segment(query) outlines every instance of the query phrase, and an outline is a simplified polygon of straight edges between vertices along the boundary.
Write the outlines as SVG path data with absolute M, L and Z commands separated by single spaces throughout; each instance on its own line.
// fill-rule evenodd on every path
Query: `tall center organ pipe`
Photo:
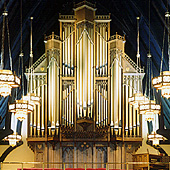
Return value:
M 119 109 L 118 105 L 118 103 L 119 105 L 118 100 L 119 102 L 118 97 L 119 81 L 118 81 L 120 77 L 119 76 L 119 66 L 118 59 L 119 61 L 118 57 L 118 53 L 116 48 L 116 54 L 114 62 L 114 80 L 112 80 L 114 85 L 113 87 L 114 89 L 114 106 L 113 104 L 114 108 L 114 131 L 117 136 L 118 130 L 118 118 L 119 112 L 118 107 Z

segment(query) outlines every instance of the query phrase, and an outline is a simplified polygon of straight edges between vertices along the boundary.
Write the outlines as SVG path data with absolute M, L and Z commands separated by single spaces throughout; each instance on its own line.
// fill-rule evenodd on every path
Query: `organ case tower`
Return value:
M 80 162 L 84 161 L 94 163 L 121 162 L 131 161 L 132 157 L 131 155 L 141 144 L 142 140 L 140 128 L 141 128 L 141 119 L 134 107 L 129 105 L 128 98 L 134 94 L 138 88 L 137 86 L 144 76 L 143 69 L 137 67 L 137 66 L 125 52 L 125 37 L 117 34 L 110 36 L 110 15 L 96 15 L 96 9 L 95 5 L 85 1 L 75 4 L 74 11 L 74 15 L 59 15 L 60 31 L 60 37 L 53 33 L 49 36 L 45 36 L 45 54 L 36 61 L 31 68 L 26 69 L 29 78 L 29 70 L 33 68 L 34 76 L 32 80 L 34 85 L 34 90 L 41 98 L 41 104 L 38 108 L 34 109 L 34 113 L 29 115 L 28 124 L 29 127 L 27 140 L 29 145 L 33 150 L 35 154 L 35 161 L 43 161 L 48 162 L 52 160 L 55 162 Z M 123 168 L 125 165 L 113 165 L 112 168 Z M 105 167 L 104 163 L 101 167 Z

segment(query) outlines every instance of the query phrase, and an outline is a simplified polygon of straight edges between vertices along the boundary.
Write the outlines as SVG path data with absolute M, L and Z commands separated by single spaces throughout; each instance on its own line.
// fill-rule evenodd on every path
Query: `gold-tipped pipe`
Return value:
M 74 70 L 73 59 L 73 54 L 74 56 L 73 51 L 74 47 L 73 40 L 73 34 L 74 36 L 73 31 L 73 27 L 71 27 L 71 33 L 72 31 L 71 38 L 71 76 L 75 75 L 74 74 Z
M 71 121 L 72 126 L 74 123 L 74 116 L 73 103 L 74 105 L 73 101 L 74 89 L 71 93 L 71 99 L 72 103 L 71 114 L 71 118 L 72 116 Z M 73 89 L 73 86 L 72 87 Z
M 98 96 L 100 97 L 98 97 L 99 111 L 99 126 L 101 126 L 101 101 L 100 88 L 100 83 L 98 86 L 99 90 L 98 88 L 99 92 L 98 90 Z
M 38 121 L 37 128 L 38 136 L 40 136 L 40 115 L 41 117 L 40 113 L 41 115 L 40 105 L 41 107 L 40 102 L 37 107 L 38 107 L 38 113 L 37 118 L 38 116 Z M 40 91 L 41 93 L 40 84 L 41 84 L 40 81 L 40 76 L 38 76 L 38 81 L 37 79 L 38 83 L 37 82 L 38 90 L 38 97 L 40 97 Z
M 118 126 L 118 122 L 119 124 L 118 120 L 119 112 L 118 108 L 119 110 L 118 97 L 119 81 L 119 70 L 118 55 L 116 50 L 116 57 L 114 61 L 114 83 L 113 81 L 114 88 L 113 86 L 114 92 L 114 125 L 115 133 L 119 133 L 117 132 Z
M 118 89 L 119 91 L 118 94 L 119 92 L 118 97 L 118 103 L 119 111 L 118 120 L 118 124 L 122 119 L 122 115 L 121 117 L 122 113 L 122 98 L 121 100 L 122 94 L 122 77 L 121 79 L 122 75 L 122 71 L 121 64 L 122 66 L 121 59 L 121 54 L 118 55 L 119 61 L 118 65 L 119 64 L 118 68 L 119 66 L 118 71 L 119 76 L 118 81 L 119 81 L 118 84 L 119 82 Z M 118 131 L 119 135 L 121 135 L 121 130 L 122 130 L 120 126 L 119 129 L 119 133 Z
M 102 36 L 102 30 L 103 32 L 102 27 L 101 25 L 100 28 L 100 35 L 101 33 L 100 40 L 100 55 L 99 53 L 100 57 L 100 65 L 99 66 L 100 70 L 99 68 L 100 72 L 100 76 L 102 76 L 102 67 L 103 53 L 103 41 L 102 43 L 103 40 L 101 36 Z
M 107 36 L 107 31 L 106 34 L 106 41 L 105 46 L 106 48 L 105 53 L 106 51 L 105 55 L 105 59 L 106 73 L 106 77 L 107 75 L 108 70 L 106 69 L 108 69 L 107 64 L 108 66 L 108 59 L 107 61 L 108 55 L 108 49 Z
M 68 56 L 68 75 L 69 77 L 71 73 L 70 64 L 71 66 L 70 61 L 71 57 L 70 48 L 71 48 L 70 43 L 70 26 L 68 26 L 68 35 L 67 40 L 68 38 L 67 43 L 68 53 L 67 58 Z
M 69 90 L 67 86 L 66 89 L 66 97 L 67 95 L 66 99 L 66 103 L 67 103 L 66 107 L 67 115 L 66 117 L 67 119 L 66 118 L 67 126 L 69 126 L 69 103 L 68 98 L 69 100 L 68 94 L 68 90 Z
M 67 76 L 68 69 L 67 71 L 68 65 L 67 59 L 68 57 L 68 51 L 67 44 L 68 46 L 67 41 L 68 41 L 67 38 L 68 33 L 67 32 L 67 27 L 65 27 L 65 76 Z
M 97 33 L 97 54 L 96 67 L 96 73 L 97 75 L 95 76 L 99 76 L 99 51 L 100 53 L 99 49 L 100 51 L 99 43 L 99 39 L 100 37 Z M 99 30 L 99 29 L 100 28 L 96 29 Z
M 130 136 L 132 136 L 132 127 L 133 129 L 132 124 L 132 105 L 130 105 L 129 112 L 129 124 Z M 130 83 L 129 92 L 129 96 L 132 96 L 133 89 L 132 88 L 132 77 L 130 77 Z
M 83 82 L 82 84 L 83 80 L 83 67 L 82 69 L 83 62 L 82 47 L 82 38 L 80 41 L 80 84 L 79 88 L 80 94 L 80 117 L 84 116 L 82 114 L 83 97 L 83 87 L 82 89 L 83 85 Z M 82 27 L 80 30 L 81 33 L 82 29 Z
M 90 73 L 91 79 L 90 77 L 91 85 L 91 119 L 93 116 L 93 101 L 94 103 L 93 99 L 94 91 L 93 92 L 94 88 L 94 82 L 93 84 L 94 80 L 94 72 L 93 67 L 94 69 L 94 64 L 93 60 L 95 60 L 94 53 L 92 52 L 94 52 L 93 48 L 94 48 L 93 44 L 91 44 L 91 69 L 90 67 L 91 71 L 91 75 Z M 94 35 L 94 33 L 92 29 L 91 32 L 91 36 L 92 40 L 94 39 L 92 38 Z
M 128 103 L 129 97 L 128 99 L 129 95 L 129 90 L 128 85 L 129 81 L 128 80 L 128 76 L 126 76 L 125 80 L 126 82 L 125 89 L 126 93 L 125 91 L 126 95 L 125 101 L 126 103 L 125 112 L 126 116 L 124 117 L 126 117 L 125 130 L 126 136 L 128 136 L 128 130 L 129 132 L 128 125 L 129 111 L 128 109 L 129 107 L 129 101 Z
M 86 117 L 87 105 L 87 96 L 88 90 L 86 89 L 88 89 L 87 85 L 88 81 L 87 68 L 88 70 L 88 63 L 87 65 L 88 61 L 87 62 L 88 58 L 88 54 L 87 41 L 87 35 L 85 31 L 84 30 L 83 41 L 83 60 L 86 60 L 82 63 L 83 65 L 83 71 L 82 69 L 83 73 L 83 103 L 84 113 L 84 117 Z
M 34 132 L 34 136 L 36 136 L 36 132 L 37 124 L 36 125 L 37 117 L 37 107 L 38 106 L 34 105 L 34 122 L 33 126 Z M 33 77 L 34 85 L 34 89 L 35 95 L 37 95 L 36 86 L 36 76 Z
M 64 32 L 63 30 L 63 41 L 64 39 L 62 46 L 63 47 L 62 51 L 63 57 L 63 61 L 62 62 L 63 66 L 62 69 L 63 67 L 62 72 L 63 77 L 65 74 L 65 55 L 66 57 L 65 50 L 65 41 L 64 36 L 65 38 Z
M 44 122 L 45 118 L 44 120 L 45 113 L 44 115 L 45 106 L 44 108 L 45 98 L 45 88 L 44 90 L 45 85 L 43 85 L 44 83 L 43 77 L 42 75 L 41 85 L 42 83 L 41 96 L 41 132 L 43 137 L 44 135 L 44 131 L 45 129 Z
M 69 94 L 70 92 L 69 97 L 69 126 L 71 126 L 71 116 L 72 118 L 71 111 L 71 102 L 72 104 L 71 99 L 71 95 L 70 91 L 72 90 L 71 87 L 71 85 L 69 85 Z
M 133 106 L 133 135 L 136 136 L 136 110 Z M 134 88 L 133 91 L 133 95 L 135 93 L 136 85 L 135 75 L 133 79 L 133 84 Z
M 79 51 L 80 47 L 80 41 L 77 45 L 77 116 L 79 119 L 80 115 L 79 111 L 80 105 L 80 49 Z M 77 30 L 77 41 L 79 37 L 79 30 Z
M 104 26 L 103 28 L 103 39 L 104 37 L 103 42 L 103 62 L 102 66 L 103 70 L 103 77 L 105 74 L 105 57 L 106 59 L 105 52 L 106 54 L 105 50 L 106 44 L 105 40 L 106 30 Z

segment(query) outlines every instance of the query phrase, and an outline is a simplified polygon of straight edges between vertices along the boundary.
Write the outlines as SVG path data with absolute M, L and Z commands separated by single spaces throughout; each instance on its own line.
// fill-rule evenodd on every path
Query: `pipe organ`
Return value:
M 68 145 L 74 150 L 74 154 L 80 151 L 77 146 L 85 146 L 84 143 L 89 142 L 88 146 L 92 147 L 93 153 L 97 154 L 97 148 L 108 147 L 106 156 L 112 153 L 112 157 L 118 152 L 122 152 L 125 158 L 120 160 L 129 159 L 127 155 L 138 148 L 142 141 L 141 126 L 141 119 L 136 109 L 129 104 L 128 98 L 134 94 L 141 85 L 141 81 L 144 75 L 143 70 L 137 66 L 125 52 L 125 37 L 117 34 L 110 36 L 110 15 L 95 15 L 96 10 L 95 5 L 85 1 L 75 5 L 74 11 L 74 15 L 59 15 L 60 29 L 60 37 L 53 33 L 49 36 L 45 36 L 45 54 L 36 61 L 31 68 L 28 68 L 26 73 L 28 80 L 33 82 L 32 89 L 28 89 L 41 97 L 41 103 L 35 106 L 33 113 L 29 115 L 28 122 L 29 129 L 27 141 L 35 151 L 40 143 L 44 151 L 48 154 L 54 151 L 57 144 L 61 150 L 55 152 L 61 152 L 62 148 Z M 114 142 L 118 148 L 112 150 L 108 149 L 113 145 L 109 142 Z M 30 78 L 30 69 L 33 69 L 33 79 Z M 48 161 L 48 157 L 43 156 L 44 161 Z M 133 148 L 129 151 L 129 145 Z M 49 143 L 47 146 L 43 143 Z M 87 160 L 93 157 L 92 155 Z M 78 162 L 78 160 L 73 161 Z

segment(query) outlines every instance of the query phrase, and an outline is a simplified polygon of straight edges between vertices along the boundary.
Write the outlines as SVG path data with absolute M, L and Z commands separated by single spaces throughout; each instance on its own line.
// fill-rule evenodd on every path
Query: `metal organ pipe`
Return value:
M 114 77 L 114 68 L 112 65 L 111 70 L 111 127 L 113 131 L 114 121 L 113 123 L 114 119 L 114 97 L 113 99 L 114 93 L 114 83 L 113 85 Z M 111 56 L 111 61 L 114 62 L 113 59 L 114 61 L 114 56 Z
M 68 127 L 69 125 L 69 107 L 68 94 L 68 84 L 66 87 L 66 114 L 67 112 L 66 119 L 66 123 Z
M 91 119 L 93 115 L 92 116 L 93 110 L 93 83 L 94 79 L 93 70 L 94 67 L 93 62 L 94 55 L 93 54 L 93 49 L 94 47 L 92 43 L 91 45 L 91 69 L 90 67 L 91 72 L 90 76 L 92 77 L 90 77 L 91 87 L 90 85 L 91 91 L 91 95 L 90 93 L 91 99 Z M 94 42 L 94 39 L 92 38 L 94 35 L 93 28 L 91 31 L 91 38 Z
M 96 67 L 96 73 L 97 75 L 95 76 L 99 76 L 99 48 L 100 50 L 99 45 L 99 36 L 100 35 L 96 34 L 97 38 L 97 50 L 96 48 L 97 52 L 97 56 Z M 100 28 L 96 29 L 99 30 L 99 29 Z
M 114 84 L 113 82 L 114 86 L 113 88 L 114 90 L 114 131 L 117 136 L 118 130 L 118 118 L 119 112 L 118 107 L 119 109 L 118 104 L 119 104 L 118 101 L 119 98 L 118 97 L 119 81 L 118 82 L 119 78 L 119 70 L 118 55 L 116 50 L 116 57 L 114 61 Z
M 59 91 L 60 93 L 59 86 L 59 81 L 60 83 L 59 78 L 59 67 L 56 67 L 56 72 L 57 78 L 56 76 L 57 81 L 56 84 L 57 84 L 56 89 L 56 103 L 57 101 L 56 105 L 56 109 L 55 107 L 56 111 L 56 124 L 57 132 L 58 134 L 59 122 L 59 99 L 58 101 L 59 97 Z
M 75 124 L 72 122 L 74 122 L 73 119 L 74 112 L 73 111 L 73 101 L 74 89 L 71 93 L 71 100 L 72 104 L 71 102 L 72 107 L 70 108 L 71 110 L 71 125 Z M 73 89 L 73 86 L 72 87 Z
M 118 96 L 118 100 L 119 98 L 118 103 L 119 110 L 118 121 L 119 131 L 119 135 L 121 135 L 121 126 L 120 128 L 119 124 L 121 121 L 122 120 L 121 115 L 121 108 L 122 110 L 121 106 L 122 108 L 121 102 L 122 104 L 122 98 L 121 100 L 122 93 L 121 95 L 122 91 L 122 77 L 121 79 L 122 75 L 121 60 L 121 55 L 122 54 L 118 55 L 119 59 L 119 63 L 118 67 L 119 65 L 118 71 L 119 77 L 118 81 L 120 82 L 118 82 L 119 84 L 118 88 L 119 87 L 118 91 L 119 89 Z
M 38 122 L 37 126 L 38 136 L 40 136 L 40 115 L 41 117 L 40 112 L 41 112 L 40 109 L 40 102 L 37 107 L 38 107 Z M 37 80 L 38 94 L 39 97 L 40 95 L 41 90 L 40 87 L 40 83 L 41 85 L 40 80 L 40 76 L 36 76 L 38 77 Z
M 42 83 L 41 97 L 41 130 L 42 136 L 44 136 L 44 132 L 45 128 L 44 123 L 44 114 L 45 106 L 44 108 L 45 98 L 45 94 L 44 96 L 45 92 L 45 88 L 43 87 L 45 87 L 44 82 L 43 76 L 42 75 L 41 85 Z
M 37 114 L 37 107 L 38 106 L 34 105 L 34 122 L 33 126 L 34 130 L 34 136 L 36 136 L 36 132 L 37 122 L 37 116 L 36 118 Z M 35 95 L 37 95 L 36 88 L 36 78 L 35 74 L 33 78 L 34 84 L 34 91 Z
M 68 65 L 67 63 L 68 69 L 68 76 L 70 76 L 71 71 L 70 73 L 71 69 L 70 71 L 70 59 L 71 55 L 70 50 L 71 46 L 70 45 L 70 26 L 68 26 L 68 30 L 67 39 L 67 43 L 68 53 L 67 58 L 68 56 Z
M 107 37 L 107 31 L 106 34 L 106 41 L 105 46 L 106 44 L 106 51 L 105 49 L 106 54 L 105 55 L 105 59 L 106 63 L 105 64 L 106 68 L 105 72 L 106 70 L 106 75 L 107 77 L 107 72 L 108 72 L 107 68 L 108 62 L 107 64 L 107 59 L 108 53 L 107 52 L 108 48 Z
M 103 66 L 102 64 L 103 72 L 103 77 L 105 74 L 105 57 L 106 59 L 105 52 L 106 43 L 105 40 L 106 30 L 104 26 L 103 29 Z
M 99 112 L 98 109 L 99 111 L 98 106 L 99 108 L 99 102 L 98 89 L 98 84 L 96 84 L 96 125 L 99 125 L 99 120 L 98 119 L 99 115 L 98 117 Z
M 125 91 L 126 95 L 125 93 L 126 98 L 125 96 L 126 105 L 125 110 L 126 110 L 125 114 L 126 112 L 126 118 L 125 122 L 126 120 L 125 125 L 125 133 L 127 137 L 128 135 L 128 130 L 129 130 L 128 126 L 128 122 L 129 114 L 128 116 L 129 112 L 128 109 L 129 111 L 129 101 L 128 103 L 129 97 L 129 89 L 128 82 L 129 84 L 128 77 L 127 75 L 125 78 L 126 83 L 125 81 Z
M 99 87 L 98 91 L 100 92 L 98 92 L 99 96 L 99 100 L 98 98 L 99 102 L 98 101 L 99 105 L 99 107 L 98 105 L 99 109 L 99 117 L 98 115 L 99 119 L 99 126 L 101 126 L 101 101 L 100 88 L 100 84 L 97 86 Z
M 71 85 L 69 85 L 69 98 L 68 96 L 69 104 L 69 126 L 71 126 L 71 93 L 70 95 L 71 89 Z
M 79 106 L 80 108 L 80 95 L 79 91 L 80 87 L 79 84 L 80 86 L 80 77 L 79 79 L 80 73 L 79 74 L 80 66 L 80 62 L 79 58 L 80 54 L 79 50 L 80 46 L 80 41 L 77 45 L 77 57 L 78 55 L 77 60 L 77 90 L 78 88 L 77 93 L 77 117 L 79 118 L 80 117 L 79 110 L 80 112 Z M 77 28 L 77 41 L 79 38 L 79 31 Z
M 82 83 L 83 79 L 82 68 L 83 70 L 82 65 L 83 61 L 82 60 L 82 37 L 80 40 L 80 84 L 79 88 L 80 92 L 80 117 L 84 116 L 82 114 L 82 103 L 83 105 L 82 101 L 83 99 L 82 88 L 83 84 Z M 82 31 L 82 29 L 80 29 L 80 34 Z
M 133 106 L 133 131 L 135 137 L 136 135 L 136 110 Z M 137 89 L 136 87 L 136 83 L 135 76 L 133 76 L 133 86 L 134 84 L 133 94 L 137 93 L 136 92 L 136 88 Z
M 64 36 L 65 38 L 64 32 L 63 30 L 63 45 L 62 43 L 63 49 L 62 53 L 63 55 L 63 61 L 62 62 L 63 68 L 62 73 L 64 77 L 65 73 L 65 41 Z
M 102 48 L 103 43 L 101 42 L 103 41 L 102 38 L 102 33 L 103 29 L 102 31 L 102 26 L 100 26 L 100 49 L 99 47 L 100 51 L 100 55 L 99 53 L 100 57 L 100 65 L 99 66 L 100 70 L 99 68 L 100 72 L 100 76 L 102 76 L 102 61 L 103 57 Z
M 51 120 L 51 111 L 52 113 L 51 106 L 51 102 L 52 98 L 51 89 L 52 88 L 51 85 L 52 85 L 51 80 L 51 74 L 52 74 L 51 70 L 51 66 L 49 64 L 48 73 L 48 115 L 50 123 L 52 123 Z M 51 135 L 51 127 L 48 127 L 49 131 L 49 135 Z M 49 59 L 50 61 L 50 56 Z
M 130 136 L 132 136 L 132 105 L 130 105 L 129 112 L 129 124 Z M 132 75 L 130 78 L 130 83 L 129 92 L 129 96 L 132 96 L 133 89 L 132 88 L 132 84 L 133 86 L 132 81 Z
M 87 82 L 88 86 L 87 84 L 88 92 L 87 107 L 87 109 L 88 107 L 87 112 L 88 110 L 87 117 L 91 118 L 90 117 L 91 104 L 90 97 L 91 83 L 91 60 L 90 55 L 91 57 L 90 51 L 91 53 L 90 46 L 90 41 L 88 38 L 87 42 L 88 46 L 88 53 L 87 62 L 89 62 L 87 65 L 88 69 L 87 67 L 87 74 L 88 78 Z M 88 29 L 89 30 L 89 34 L 90 36 L 90 31 L 92 30 Z
M 108 95 L 107 88 L 108 84 L 105 85 L 105 89 L 106 97 L 107 99 L 105 103 L 106 103 L 105 107 L 106 117 L 106 127 L 108 124 Z
M 65 76 L 67 76 L 67 69 L 68 63 L 67 62 L 68 54 L 67 41 L 68 41 L 67 38 L 67 34 L 68 36 L 67 31 L 67 27 L 65 27 Z
M 88 70 L 87 65 L 87 61 L 88 57 L 87 56 L 88 54 L 87 49 L 88 51 L 87 46 L 87 35 L 85 31 L 84 30 L 83 41 L 83 59 L 82 57 L 83 63 L 82 61 L 83 71 L 82 69 L 83 73 L 83 105 L 84 117 L 86 117 L 87 101 L 87 96 L 88 90 L 87 92 L 88 87 L 87 86 L 88 83 L 87 80 L 88 82 L 87 75 L 88 77 L 87 72 L 87 68 Z
M 74 36 L 73 31 L 73 25 L 71 28 L 71 34 L 72 32 L 71 37 L 71 76 L 74 76 L 74 71 L 73 58 L 73 50 L 74 46 L 73 41 L 73 34 Z
M 52 73 L 51 78 L 51 85 L 52 83 L 51 91 L 50 91 L 52 96 L 51 105 L 52 114 L 51 117 L 52 115 L 51 126 L 52 135 L 54 135 L 55 131 L 55 120 L 56 102 L 55 104 L 56 100 L 56 95 L 55 97 L 56 90 L 55 91 L 54 87 L 56 88 L 56 77 L 55 79 L 56 74 L 54 73 L 56 73 L 56 69 L 55 65 L 56 65 L 55 61 L 52 61 L 51 64 L 51 69 Z

